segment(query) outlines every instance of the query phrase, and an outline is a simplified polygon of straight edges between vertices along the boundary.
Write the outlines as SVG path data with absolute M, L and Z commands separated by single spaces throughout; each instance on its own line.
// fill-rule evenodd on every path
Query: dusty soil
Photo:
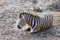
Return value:
M 37 14 L 37 15 L 40 15 L 41 14 L 41 12 L 34 12 L 34 11 L 32 11 L 33 10 L 33 8 L 35 5 L 32 3 L 32 0 L 30 1 L 28 0 L 28 1 L 26 0 L 25 1 L 22 1 L 22 0 L 0 0 L 0 40 L 60 40 L 60 12 L 58 11 L 57 13 L 56 11 L 50 11 L 52 14 L 54 19 L 53 21 L 53 28 L 47 29 L 47 30 L 44 30 L 33 34 L 28 34 L 28 33 L 22 31 L 20 29 L 17 28 L 17 23 L 19 18 L 18 17 L 19 17 L 19 15 L 21 12 L 25 11 L 29 13 L 33 13 L 35 15 Z M 48 12 L 44 9 L 44 13 L 45 11 Z M 40 7 L 38 6 L 38 7 Z M 46 7 L 46 6 L 45 6 Z M 36 14 L 35 13 L 36 13 Z

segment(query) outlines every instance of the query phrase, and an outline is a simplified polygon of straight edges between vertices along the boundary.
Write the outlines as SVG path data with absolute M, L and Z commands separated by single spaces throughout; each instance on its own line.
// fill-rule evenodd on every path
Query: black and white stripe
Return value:
M 53 16 L 50 14 L 42 14 L 41 17 L 40 17 L 30 14 L 24 12 L 24 13 L 19 14 L 22 15 L 26 18 L 24 18 L 27 22 L 28 20 L 28 24 L 31 25 L 32 28 L 35 29 L 40 25 L 42 25 L 44 29 L 45 28 L 46 28 L 50 26 L 50 25 L 53 21 Z
M 39 23 L 40 25 L 40 18 L 37 16 L 35 16 L 31 14 L 26 13 L 22 13 L 22 15 L 24 15 L 26 21 L 27 19 L 29 26 L 30 24 L 32 28 L 35 29 L 38 25 Z

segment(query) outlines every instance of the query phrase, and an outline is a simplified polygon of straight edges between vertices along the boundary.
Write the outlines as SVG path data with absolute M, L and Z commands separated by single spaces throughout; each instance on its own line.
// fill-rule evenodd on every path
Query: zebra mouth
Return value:
M 18 25 L 17 24 L 18 29 L 20 29 L 22 28 Z

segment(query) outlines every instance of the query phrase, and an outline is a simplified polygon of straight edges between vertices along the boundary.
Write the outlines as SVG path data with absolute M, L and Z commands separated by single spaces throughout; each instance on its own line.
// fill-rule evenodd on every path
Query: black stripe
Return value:
M 37 25 L 37 26 L 40 25 L 40 20 L 38 18 Z
M 33 16 L 30 20 L 31 20 L 31 26 L 33 26 L 33 22 L 32 24 L 33 20 Z
M 28 20 L 31 26 L 31 20 L 32 22 L 31 18 L 32 20 L 32 16 L 30 14 L 29 20 Z
M 34 18 L 33 16 L 31 20 L 32 20 L 31 23 L 33 29 L 34 26 Z
M 36 19 L 34 17 L 34 24 L 32 28 L 34 28 L 34 27 L 36 24 Z
M 30 19 L 30 15 L 28 15 L 28 22 Z

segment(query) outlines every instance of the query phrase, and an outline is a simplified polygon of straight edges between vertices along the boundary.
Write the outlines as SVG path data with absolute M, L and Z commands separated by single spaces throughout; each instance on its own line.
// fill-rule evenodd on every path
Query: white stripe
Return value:
M 35 25 L 33 29 L 35 29 L 37 26 L 37 19 L 35 22 Z
M 34 25 L 34 18 L 33 16 L 32 25 Z

